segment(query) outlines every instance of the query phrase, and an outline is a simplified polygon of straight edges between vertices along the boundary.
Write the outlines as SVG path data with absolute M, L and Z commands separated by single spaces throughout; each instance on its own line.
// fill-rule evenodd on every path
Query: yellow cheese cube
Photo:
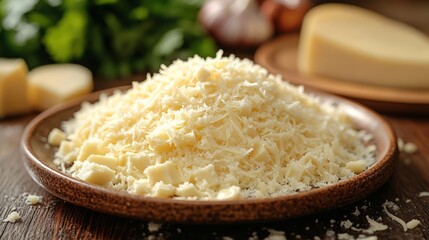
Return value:
M 78 172 L 76 173 L 76 177 L 86 182 L 98 185 L 106 185 L 115 175 L 115 171 L 114 171 L 108 167 L 95 163 L 85 161 L 82 165 Z
M 27 97 L 27 73 L 28 71 L 26 63 L 21 59 L 0 59 L 0 118 L 10 115 L 22 114 L 23 113 L 30 112 L 32 108 Z
M 218 180 L 217 174 L 215 168 L 213 164 L 210 164 L 205 167 L 199 169 L 192 174 L 192 178 L 193 180 L 200 189 L 207 189 L 205 188 L 211 187 L 217 184 L 218 183 L 217 178 Z
M 97 141 L 90 140 L 86 140 L 88 141 L 85 141 L 81 148 L 77 158 L 79 160 L 86 160 L 90 155 L 99 153 L 99 145 Z
M 179 172 L 177 168 L 171 161 L 167 161 L 167 162 L 161 164 L 157 164 L 153 166 L 147 167 L 145 171 L 144 172 L 147 176 L 150 182 L 153 184 L 160 182 L 163 182 L 167 184 L 172 184 L 177 186 L 181 181 L 180 173 Z
M 143 172 L 147 167 L 150 164 L 149 159 L 146 154 L 137 154 L 129 158 L 128 165 L 129 171 L 130 171 L 135 168 L 136 169 L 139 171 Z
M 74 150 L 74 144 L 70 141 L 62 140 L 64 141 L 61 141 L 58 151 L 58 153 L 59 155 L 64 157 L 65 156 Z
M 241 199 L 241 194 L 240 196 L 241 189 L 237 186 L 232 186 L 229 188 L 223 189 L 219 191 L 216 197 L 217 200 L 237 200 Z
M 157 182 L 152 189 L 151 194 L 151 196 L 156 197 L 162 198 L 166 198 L 174 196 L 176 189 L 173 185 L 169 184 L 166 184 L 162 182 Z
M 134 181 L 131 187 L 130 192 L 134 194 L 141 195 L 145 195 L 151 193 L 153 185 L 151 185 L 148 179 L 139 179 Z
M 340 80 L 394 87 L 417 88 L 429 88 L 429 38 L 423 33 L 411 27 L 373 12 L 355 6 L 340 4 L 322 4 L 309 11 L 304 19 L 299 45 L 299 58 L 298 65 L 300 72 L 330 77 Z
M 187 182 L 184 183 L 179 185 L 176 189 L 176 195 L 180 197 L 200 197 L 202 194 L 194 184 Z
M 51 130 L 48 136 L 48 143 L 55 146 L 59 146 L 61 143 L 61 142 L 65 140 L 67 136 L 64 132 L 57 128 L 55 128 Z
M 46 65 L 35 68 L 28 74 L 28 96 L 32 105 L 39 110 L 44 110 L 57 104 L 86 94 L 92 91 L 93 85 L 92 74 L 88 69 L 82 66 L 74 64 L 54 64 L 50 65 Z
M 115 169 L 118 165 L 118 160 L 115 158 L 105 156 L 101 155 L 91 155 L 86 159 L 90 162 L 91 162 L 106 166 L 112 169 Z

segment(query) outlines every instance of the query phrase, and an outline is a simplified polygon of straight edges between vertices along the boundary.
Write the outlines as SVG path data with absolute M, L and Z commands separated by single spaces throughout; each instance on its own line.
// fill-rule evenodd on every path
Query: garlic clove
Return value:
M 271 23 L 259 10 L 259 8 L 255 0 L 237 0 L 233 1 L 229 0 L 208 0 L 203 6 L 200 11 L 200 21 L 204 27 L 214 38 L 220 44 L 233 47 L 242 46 L 248 47 L 252 46 L 256 46 L 260 44 L 271 37 L 273 33 L 273 27 Z

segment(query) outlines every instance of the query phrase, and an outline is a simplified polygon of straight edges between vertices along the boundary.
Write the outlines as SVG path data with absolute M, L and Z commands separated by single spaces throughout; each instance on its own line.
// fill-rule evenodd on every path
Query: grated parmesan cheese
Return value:
M 333 184 L 353 176 L 374 162 L 375 145 L 370 145 L 371 135 L 357 129 L 340 107 L 320 100 L 303 92 L 303 88 L 293 86 L 248 60 L 241 60 L 232 56 L 224 58 L 220 51 L 215 58 L 203 59 L 197 56 L 184 61 L 178 60 L 168 67 L 162 66 L 160 72 L 147 78 L 143 83 L 133 83 L 133 88 L 124 93 L 117 92 L 110 96 L 101 96 L 99 102 L 92 104 L 85 102 L 73 118 L 63 123 L 62 128 L 67 137 L 61 143 L 55 162 L 68 173 L 84 181 L 135 194 L 186 199 L 214 199 L 227 200 L 285 195 Z M 348 162 L 362 162 L 358 170 L 346 167 Z

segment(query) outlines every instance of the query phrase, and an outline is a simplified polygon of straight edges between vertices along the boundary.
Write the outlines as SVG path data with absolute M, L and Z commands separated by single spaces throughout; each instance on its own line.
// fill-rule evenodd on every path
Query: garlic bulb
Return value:
M 229 46 L 255 46 L 260 44 L 271 37 L 273 33 L 273 27 L 266 17 L 259 11 L 259 8 L 255 0 L 207 0 L 201 9 L 199 17 L 202 24 L 213 37 L 221 44 Z

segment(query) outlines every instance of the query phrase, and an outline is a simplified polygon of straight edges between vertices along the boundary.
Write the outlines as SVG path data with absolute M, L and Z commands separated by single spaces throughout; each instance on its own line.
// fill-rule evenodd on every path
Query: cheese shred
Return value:
M 169 66 L 162 66 L 159 73 L 150 76 L 142 83 L 133 83 L 133 88 L 123 93 L 117 92 L 110 96 L 102 95 L 97 103 L 84 103 L 79 111 L 75 113 L 73 118 L 63 123 L 62 129 L 68 137 L 60 143 L 55 162 L 68 173 L 84 181 L 135 194 L 157 197 L 188 199 L 212 199 L 227 200 L 285 195 L 333 184 L 356 175 L 373 163 L 375 148 L 371 143 L 367 133 L 356 129 L 352 122 L 339 106 L 319 99 L 304 92 L 304 88 L 294 86 L 271 74 L 249 60 L 242 60 L 233 56 L 223 57 L 221 50 L 216 57 L 204 59 L 196 56 L 185 61 L 178 60 Z M 366 162 L 358 171 L 346 168 L 347 162 Z

